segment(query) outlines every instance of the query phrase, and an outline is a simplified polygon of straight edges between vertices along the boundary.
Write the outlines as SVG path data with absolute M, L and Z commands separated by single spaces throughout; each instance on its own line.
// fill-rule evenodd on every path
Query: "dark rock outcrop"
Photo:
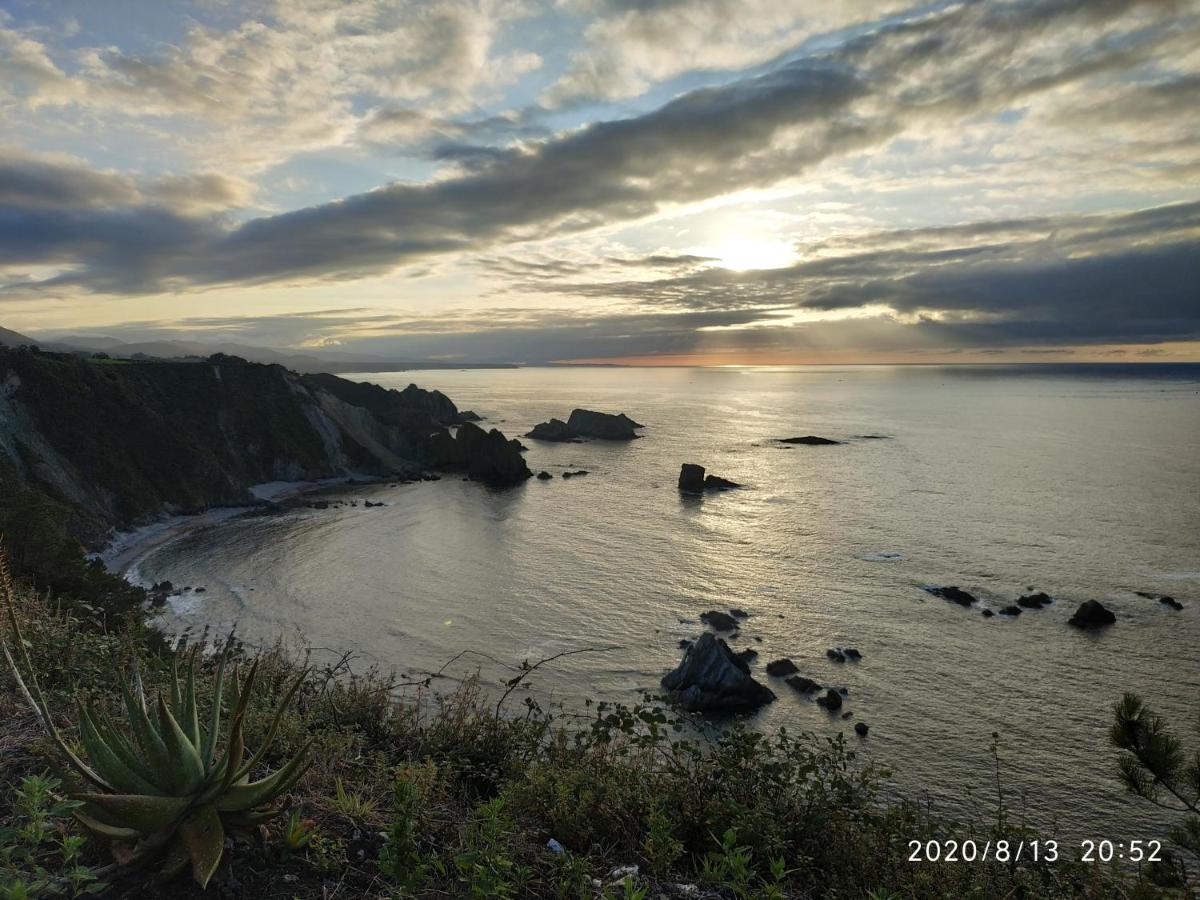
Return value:
M 1043 592 L 1037 592 L 1030 594 L 1020 596 L 1017 601 L 1017 605 L 1022 608 L 1029 609 L 1039 609 L 1053 602 L 1052 598 L 1047 594 Z
M 692 493 L 703 493 L 705 471 L 704 467 L 696 464 L 684 463 L 681 467 L 678 483 L 678 489 L 683 492 Z
M 550 480 L 553 476 L 548 472 L 543 470 L 538 473 L 536 477 L 540 480 Z
M 752 648 L 748 648 L 737 652 L 738 657 L 747 663 L 751 663 L 757 659 L 758 655 L 758 651 Z
M 1183 604 L 1171 596 L 1167 595 L 1156 594 L 1148 592 L 1137 591 L 1136 594 L 1141 597 L 1148 599 L 1157 599 L 1160 603 L 1178 611 L 1183 609 Z
M 678 483 L 678 488 L 681 492 L 698 494 L 711 490 L 725 490 L 742 487 L 739 483 L 713 475 L 705 475 L 705 467 L 695 464 L 684 463 L 681 467 Z
M 629 440 L 639 437 L 634 430 L 645 427 L 622 413 L 616 415 L 575 408 L 571 413 L 566 426 L 579 436 L 611 440 Z
M 828 688 L 824 696 L 817 699 L 817 703 L 831 712 L 837 711 L 842 707 L 843 699 L 840 693 L 832 688 Z
M 780 443 L 794 445 L 808 445 L 812 446 L 829 445 L 838 445 L 844 442 L 812 435 L 778 439 L 776 440 Z
M 977 598 L 968 592 L 956 586 L 946 586 L 944 587 L 934 586 L 924 588 L 928 593 L 956 603 L 963 606 L 970 606 L 976 602 Z
M 578 476 L 584 476 L 589 474 L 588 470 L 575 470 L 573 471 L 564 471 L 562 474 L 562 478 L 567 479 Z
M 855 648 L 851 647 L 842 648 L 841 651 L 847 660 L 860 660 L 862 656 L 861 652 Z
M 1068 624 L 1080 628 L 1097 628 L 1115 624 L 1116 618 L 1113 613 L 1097 601 L 1089 600 L 1081 604 L 1069 620 Z
M 708 712 L 736 712 L 753 710 L 775 699 L 775 695 L 770 689 L 756 681 L 750 674 L 748 664 L 729 648 L 725 641 L 705 632 L 687 651 L 679 666 L 663 678 L 661 684 L 668 694 L 686 710 Z
M 729 611 L 730 615 L 738 619 L 748 619 L 751 613 L 739 608 L 731 608 Z
M 518 483 L 532 476 L 519 452 L 499 430 L 495 429 L 486 432 L 478 426 L 469 422 L 461 425 L 453 437 L 446 432 L 437 433 L 432 440 L 437 464 L 441 467 L 465 472 L 470 479 L 497 485 L 509 485 Z
M 457 420 L 458 423 L 467 422 L 477 422 L 482 420 L 481 416 L 471 410 L 463 410 L 458 413 Z
M 869 730 L 869 726 L 865 723 L 860 721 L 855 724 L 854 729 L 857 735 L 861 737 L 867 737 Z
M 704 478 L 704 490 L 727 490 L 742 487 L 739 483 L 710 474 Z
M 720 611 L 708 611 L 700 615 L 700 620 L 714 629 L 718 631 L 735 631 L 738 627 L 738 622 L 734 617 L 727 613 Z
M 766 667 L 767 674 L 774 677 L 784 677 L 798 673 L 798 668 L 790 658 L 782 658 L 769 663 Z
M 985 618 L 992 618 L 995 614 L 992 609 L 985 608 L 981 610 L 981 615 Z
M 785 683 L 797 691 L 803 694 L 807 694 L 820 689 L 821 685 L 809 678 L 799 675 L 794 675 L 785 679 Z
M 1023 610 L 1019 605 L 1007 605 L 999 610 L 999 614 L 1004 616 L 1013 617 L 1019 616 Z
M 826 650 L 826 656 L 830 659 L 836 662 L 845 662 L 847 657 L 838 649 L 831 648 Z
M 580 436 L 569 427 L 566 422 L 552 417 L 549 421 L 538 424 L 524 436 L 538 440 L 552 442 L 581 442 Z

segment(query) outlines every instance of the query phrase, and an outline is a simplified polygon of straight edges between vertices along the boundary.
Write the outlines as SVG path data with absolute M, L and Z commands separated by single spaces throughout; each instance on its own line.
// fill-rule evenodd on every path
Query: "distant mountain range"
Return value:
M 128 342 L 102 335 L 76 335 L 58 336 L 51 339 L 39 339 L 0 327 L 0 345 L 15 347 L 25 344 L 59 352 L 91 354 L 101 352 L 118 358 L 135 358 L 146 357 L 166 360 L 193 357 L 207 357 L 216 353 L 239 357 L 253 362 L 282 365 L 300 373 L 375 372 L 416 369 L 515 368 L 511 365 L 423 360 L 398 360 L 359 354 L 335 354 L 318 351 L 298 353 L 235 343 L 211 343 L 173 339 L 137 342 Z

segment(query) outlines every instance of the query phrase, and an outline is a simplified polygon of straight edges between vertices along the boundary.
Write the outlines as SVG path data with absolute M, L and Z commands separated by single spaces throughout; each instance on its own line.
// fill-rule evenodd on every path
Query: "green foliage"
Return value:
M 377 864 L 382 875 L 388 880 L 396 896 L 409 896 L 415 893 L 425 881 L 428 866 L 419 848 L 416 833 L 416 817 L 423 793 L 419 778 L 411 771 L 402 771 L 394 778 L 392 795 L 393 805 L 391 817 Z
M 196 648 L 188 656 L 182 682 L 173 658 L 169 688 L 148 704 L 139 676 L 132 685 L 121 678 L 120 690 L 128 721 L 122 728 L 92 704 L 78 703 L 77 717 L 80 740 L 86 760 L 75 753 L 59 733 L 32 664 L 16 612 L 15 597 L 6 561 L 0 552 L 0 576 L 13 642 L 23 663 L 24 675 L 5 639 L 0 647 L 19 690 L 62 758 L 85 785 L 72 796 L 80 805 L 73 815 L 94 834 L 111 841 L 115 859 L 128 864 L 162 856 L 166 873 L 174 874 L 190 863 L 195 881 L 206 886 L 220 862 L 227 830 L 243 831 L 284 811 L 282 805 L 273 807 L 304 773 L 307 745 L 280 769 L 256 782 L 249 777 L 265 757 L 282 718 L 305 673 L 300 673 L 284 696 L 257 751 L 247 758 L 244 729 L 258 667 L 256 659 L 243 682 L 234 669 L 229 732 L 222 741 L 226 665 L 232 640 L 219 657 L 208 714 L 203 716 L 197 696 Z
M 58 779 L 41 775 L 25 777 L 13 795 L 13 813 L 9 824 L 0 826 L 0 900 L 32 900 L 43 897 L 79 897 L 100 893 L 107 888 L 97 871 L 81 862 L 82 837 L 70 832 L 71 817 L 80 803 L 60 797 Z
M 528 878 L 528 873 L 514 862 L 511 845 L 515 826 L 505 807 L 504 798 L 498 797 L 479 806 L 460 832 L 460 848 L 454 858 L 454 868 L 464 896 L 485 900 L 516 897 L 521 884 Z
M 684 844 L 675 837 L 673 822 L 664 810 L 659 809 L 652 812 L 647 819 L 647 834 L 643 845 L 645 858 L 651 872 L 662 875 L 670 871 L 684 851 Z
M 1176 846 L 1200 858 L 1200 749 L 1189 754 L 1171 731 L 1167 722 L 1153 712 L 1136 694 L 1126 693 L 1114 707 L 1114 721 L 1110 730 L 1110 743 L 1121 751 L 1118 760 L 1118 770 L 1121 778 L 1130 792 L 1157 805 L 1183 814 L 1183 823 L 1172 829 L 1169 835 Z
M 301 818 L 299 810 L 293 809 L 289 816 L 288 822 L 283 831 L 283 841 L 285 852 L 290 853 L 297 853 L 308 847 L 316 835 L 317 829 L 314 820 Z
M 377 806 L 375 802 L 357 793 L 347 790 L 342 779 L 337 777 L 335 787 L 335 793 L 329 804 L 338 813 L 355 822 L 362 822 L 374 816 Z

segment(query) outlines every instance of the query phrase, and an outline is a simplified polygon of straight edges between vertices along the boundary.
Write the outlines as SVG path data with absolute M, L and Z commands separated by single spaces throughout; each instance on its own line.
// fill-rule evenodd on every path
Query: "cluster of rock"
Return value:
M 678 488 L 681 492 L 697 494 L 712 490 L 726 490 L 741 487 L 738 483 L 710 474 L 706 475 L 705 467 L 695 464 L 685 463 L 681 467 L 678 483 Z
M 556 418 L 536 425 L 526 436 L 538 440 L 554 442 L 579 442 L 584 438 L 594 438 L 608 440 L 629 440 L 639 437 L 635 430 L 645 427 L 623 413 L 611 414 L 581 409 L 574 409 L 566 422 Z
M 435 464 L 440 467 L 464 472 L 471 479 L 495 485 L 508 485 L 517 483 L 533 476 L 521 455 L 522 447 L 518 441 L 508 439 L 497 428 L 486 431 L 471 422 L 462 423 L 453 435 L 446 431 L 438 432 L 431 436 L 430 443 Z
M 774 692 L 754 679 L 750 673 L 748 662 L 729 648 L 727 642 L 706 631 L 688 648 L 679 666 L 662 678 L 661 685 L 668 695 L 687 711 L 720 712 L 739 712 L 753 710 L 776 699 Z
M 1096 628 L 1116 623 L 1116 616 L 1098 601 L 1088 600 L 1081 604 L 1068 621 L 1070 625 L 1081 628 Z M 1010 618 L 1020 616 L 1024 610 L 1040 610 L 1054 603 L 1054 598 L 1044 592 L 1039 591 L 1020 596 L 1015 603 L 1006 605 L 995 611 L 986 607 L 981 609 L 981 613 L 986 619 L 998 615 Z M 967 591 L 955 586 L 930 586 L 922 587 L 927 592 L 965 607 L 971 607 L 979 599 Z M 1177 609 L 1183 606 L 1168 596 L 1162 602 Z M 1142 596 L 1156 598 L 1160 596 L 1138 592 Z
M 1173 609 L 1179 611 L 1183 609 L 1183 604 L 1171 596 L 1139 591 L 1136 594 L 1141 597 L 1148 599 L 1157 599 L 1160 603 Z

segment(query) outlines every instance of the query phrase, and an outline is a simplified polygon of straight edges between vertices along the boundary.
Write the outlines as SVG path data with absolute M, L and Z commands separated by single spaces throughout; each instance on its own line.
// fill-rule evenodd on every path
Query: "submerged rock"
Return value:
M 1081 604 L 1069 620 L 1068 624 L 1081 628 L 1094 628 L 1107 626 L 1115 623 L 1116 618 L 1113 613 L 1097 601 L 1089 600 Z
M 1030 609 L 1039 609 L 1053 602 L 1052 598 L 1047 594 L 1043 592 L 1037 592 L 1019 597 L 1017 601 L 1017 605 L 1023 608 Z
M 739 483 L 710 474 L 704 478 L 704 490 L 725 490 L 742 487 Z
M 861 737 L 866 737 L 869 731 L 869 726 L 865 723 L 860 721 L 855 724 L 854 729 L 856 733 Z
M 679 666 L 662 679 L 661 685 L 685 710 L 708 712 L 732 712 L 752 710 L 774 700 L 776 696 L 770 689 L 756 681 L 749 673 L 749 665 L 730 649 L 725 641 L 705 632 L 687 651 Z
M 930 586 L 924 588 L 928 593 L 956 603 L 963 606 L 970 606 L 976 602 L 977 598 L 968 592 L 956 586 Z
M 748 619 L 751 613 L 739 608 L 731 608 L 729 611 L 730 615 L 738 619 Z
M 564 471 L 562 474 L 563 479 L 567 479 L 578 476 L 584 476 L 589 474 L 588 470 L 575 470 L 573 471 Z
M 797 437 L 776 439 L 780 443 L 794 445 L 838 445 L 844 442 L 813 435 L 808 435 Z
M 738 627 L 738 623 L 736 619 L 727 613 L 719 611 L 708 611 L 700 615 L 700 620 L 714 629 L 718 631 L 735 631 Z
M 837 662 L 846 662 L 846 657 L 840 650 L 831 648 L 826 651 L 826 656 L 830 659 Z
M 543 470 L 538 473 L 536 477 L 540 480 L 550 480 L 553 476 L 548 472 Z
M 1148 599 L 1156 599 L 1162 604 L 1168 606 L 1177 611 L 1183 610 L 1183 604 L 1171 596 L 1167 595 L 1156 594 L 1148 592 L 1137 591 L 1136 594 L 1141 597 Z
M 991 609 L 985 608 L 981 610 L 982 617 L 989 618 L 994 617 L 995 613 Z
M 793 675 L 785 679 L 785 683 L 797 691 L 801 693 L 807 694 L 820 689 L 821 685 L 813 680 L 804 676 L 798 675 Z
M 766 667 L 767 674 L 774 677 L 782 677 L 792 675 L 798 672 L 798 668 L 790 658 L 782 658 L 769 663 Z
M 1016 605 L 1009 605 L 999 609 L 999 614 L 1004 616 L 1013 617 L 1019 616 L 1022 611 L 1021 607 Z
M 843 655 L 849 660 L 858 660 L 862 658 L 861 652 L 851 646 L 846 648 L 842 648 Z

